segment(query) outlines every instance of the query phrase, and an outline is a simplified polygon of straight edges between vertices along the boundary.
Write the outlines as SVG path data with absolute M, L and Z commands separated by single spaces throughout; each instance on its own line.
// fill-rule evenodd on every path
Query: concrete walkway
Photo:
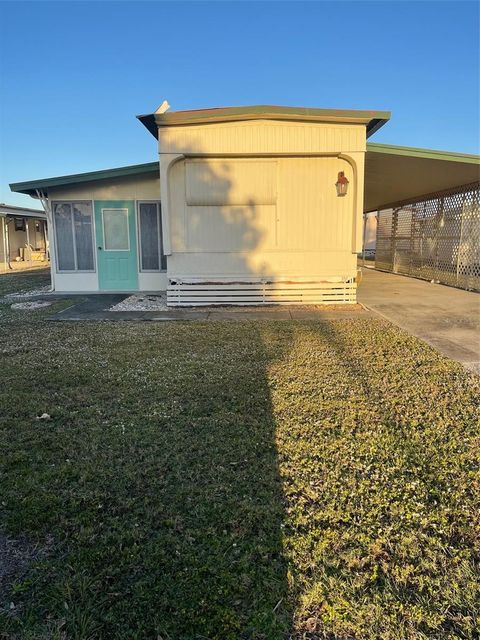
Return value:
M 461 363 L 473 371 L 480 373 L 480 294 L 403 276 L 363 268 L 363 279 L 358 291 L 358 301 L 395 324 L 423 340 L 448 357 Z

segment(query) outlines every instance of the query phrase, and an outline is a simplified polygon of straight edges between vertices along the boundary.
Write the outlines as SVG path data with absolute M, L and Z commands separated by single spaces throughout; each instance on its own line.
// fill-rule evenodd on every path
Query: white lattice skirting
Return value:
M 234 282 L 213 282 L 170 281 L 167 291 L 167 306 L 249 305 L 302 305 L 355 304 L 357 284 L 354 277 L 340 282 L 316 281 Z

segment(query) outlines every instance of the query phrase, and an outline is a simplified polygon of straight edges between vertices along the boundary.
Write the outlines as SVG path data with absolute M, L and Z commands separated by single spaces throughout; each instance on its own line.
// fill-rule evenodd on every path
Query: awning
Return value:
M 366 212 L 405 202 L 421 196 L 480 181 L 480 156 L 372 143 L 367 143 L 365 174 L 365 193 L 364 208 Z

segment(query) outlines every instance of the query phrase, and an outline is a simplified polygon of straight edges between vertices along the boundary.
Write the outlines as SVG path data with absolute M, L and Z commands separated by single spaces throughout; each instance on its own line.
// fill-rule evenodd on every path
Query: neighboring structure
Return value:
M 56 291 L 166 291 L 169 305 L 221 304 L 314 303 L 356 302 L 357 254 L 362 251 L 363 211 L 373 211 L 394 200 L 403 200 L 426 193 L 413 174 L 419 173 L 414 150 L 398 152 L 402 148 L 366 144 L 366 139 L 389 119 L 388 112 L 348 111 L 278 107 L 254 107 L 215 109 L 166 113 L 165 103 L 154 113 L 138 118 L 158 140 L 160 161 L 116 169 L 13 184 L 11 189 L 40 198 L 53 224 L 52 276 Z M 478 158 L 472 163 L 459 161 L 455 169 L 451 159 L 442 160 L 428 180 L 452 186 L 464 184 L 465 167 L 478 170 Z M 398 158 L 407 161 L 407 170 L 399 173 Z M 364 167 L 366 154 L 367 168 L 364 208 Z
M 368 259 L 373 259 L 375 255 L 377 226 L 377 212 L 365 212 L 363 220 L 364 227 L 363 236 L 363 240 L 362 257 Z
M 47 219 L 44 211 L 4 204 L 0 204 L 0 271 L 6 271 L 12 269 L 35 265 L 42 263 L 47 264 Z

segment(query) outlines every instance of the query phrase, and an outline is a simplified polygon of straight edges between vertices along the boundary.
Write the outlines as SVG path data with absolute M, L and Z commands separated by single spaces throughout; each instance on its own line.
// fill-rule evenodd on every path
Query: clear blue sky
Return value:
M 7 183 L 156 160 L 155 139 L 136 120 L 134 115 L 153 111 L 166 97 L 173 109 L 270 103 L 282 105 L 392 110 L 392 119 L 371 141 L 479 153 L 479 6 L 477 2 L 420 1 L 382 1 L 368 2 L 116 2 L 0 2 L 0 107 L 1 111 L 0 202 L 35 204 L 30 198 L 11 193 Z

